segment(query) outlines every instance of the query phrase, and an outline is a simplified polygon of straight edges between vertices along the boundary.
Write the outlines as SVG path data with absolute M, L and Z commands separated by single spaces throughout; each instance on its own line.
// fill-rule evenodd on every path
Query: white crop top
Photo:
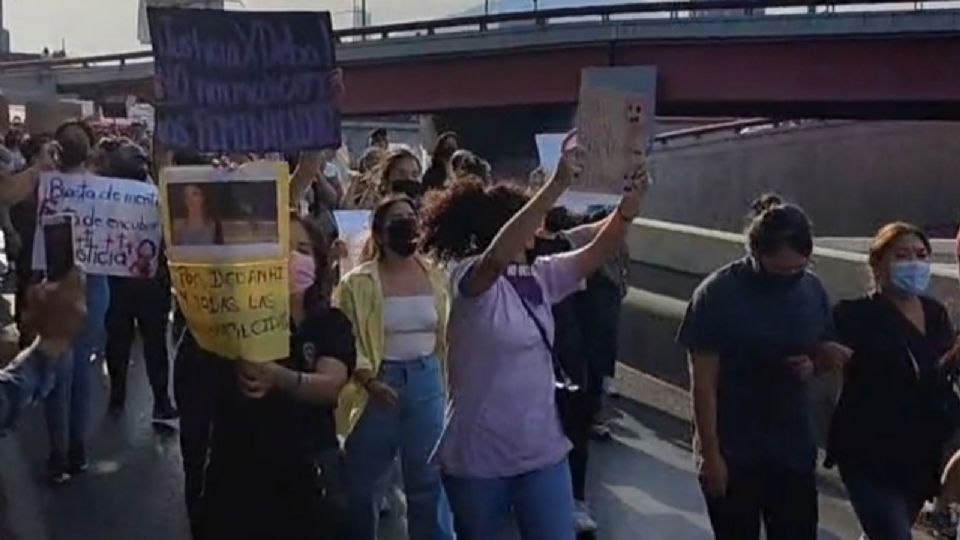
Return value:
M 436 348 L 436 334 L 438 322 L 438 316 L 433 295 L 409 296 L 388 297 L 384 298 L 384 326 L 385 348 L 384 359 L 393 361 L 412 360 L 432 355 Z

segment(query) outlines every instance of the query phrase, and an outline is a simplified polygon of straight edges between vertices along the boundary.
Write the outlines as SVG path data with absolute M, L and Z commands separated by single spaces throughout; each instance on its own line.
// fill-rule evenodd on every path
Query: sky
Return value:
M 55 50 L 60 48 L 61 40 L 65 40 L 67 52 L 72 56 L 132 51 L 142 47 L 137 39 L 137 25 L 139 0 L 4 0 L 4 24 L 11 33 L 11 49 L 16 52 L 39 52 L 45 47 Z M 444 17 L 467 10 L 483 0 L 367 0 L 367 8 L 372 14 L 374 23 L 386 23 Z M 335 27 L 349 26 L 351 18 L 348 12 L 353 7 L 353 0 L 244 0 L 245 8 L 255 10 L 328 10 L 332 12 Z

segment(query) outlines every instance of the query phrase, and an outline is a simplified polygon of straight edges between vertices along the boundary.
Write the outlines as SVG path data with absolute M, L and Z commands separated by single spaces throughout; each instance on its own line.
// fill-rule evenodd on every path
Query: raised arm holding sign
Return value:
M 156 70 L 157 92 L 157 139 L 166 146 L 178 149 L 187 148 L 205 152 L 288 152 L 339 146 L 341 141 L 337 85 L 330 17 L 328 12 L 237 12 L 214 10 L 151 8 L 149 14 Z
M 575 135 L 563 144 L 577 146 L 584 151 L 584 170 L 574 187 L 577 191 L 605 193 L 621 193 L 625 187 L 638 182 L 647 182 L 645 149 L 646 139 L 643 121 L 644 100 L 642 96 L 628 92 L 604 87 L 582 86 L 578 114 L 578 128 Z

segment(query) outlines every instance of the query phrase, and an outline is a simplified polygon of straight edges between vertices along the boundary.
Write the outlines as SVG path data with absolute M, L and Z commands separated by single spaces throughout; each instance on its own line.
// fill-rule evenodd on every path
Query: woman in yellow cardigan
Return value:
M 336 295 L 336 304 L 352 322 L 357 342 L 357 367 L 351 381 L 342 392 L 338 409 L 338 429 L 345 438 L 346 467 L 349 479 L 349 540 L 375 540 L 379 505 L 392 464 L 399 453 L 407 502 L 408 537 L 412 540 L 452 540 L 452 522 L 438 471 L 428 460 L 443 430 L 445 399 L 445 337 L 448 314 L 448 298 L 444 273 L 416 255 L 418 222 L 414 202 L 404 197 L 394 197 L 382 201 L 373 212 L 370 245 L 374 247 L 371 259 L 344 276 Z

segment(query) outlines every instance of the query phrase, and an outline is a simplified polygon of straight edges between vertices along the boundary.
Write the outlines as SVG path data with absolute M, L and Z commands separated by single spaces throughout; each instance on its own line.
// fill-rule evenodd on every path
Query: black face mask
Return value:
M 413 199 L 418 199 L 424 194 L 424 187 L 420 182 L 413 180 L 397 180 L 391 182 L 391 192 L 404 195 Z
M 387 246 L 398 255 L 402 257 L 409 257 L 415 253 L 417 246 L 417 224 L 415 219 L 411 218 L 394 219 L 388 223 L 386 229 L 386 234 Z
M 782 274 L 772 273 L 765 269 L 762 265 L 755 261 L 755 265 L 757 270 L 756 274 L 759 281 L 764 285 L 771 288 L 780 289 L 786 289 L 794 286 L 800 282 L 806 273 L 805 271 L 801 271 L 788 274 Z

